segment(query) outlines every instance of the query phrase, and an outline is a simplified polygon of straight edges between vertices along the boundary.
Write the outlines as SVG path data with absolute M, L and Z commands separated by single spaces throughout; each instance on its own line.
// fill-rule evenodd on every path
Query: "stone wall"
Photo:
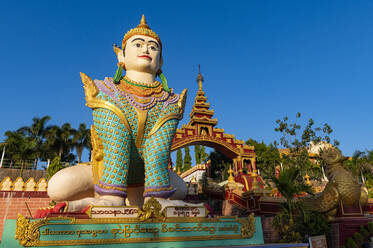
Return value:
M 41 207 L 47 207 L 51 201 L 47 195 L 46 191 L 41 192 L 33 191 L 35 192 L 15 191 L 0 191 L 0 240 L 1 240 L 4 224 L 6 219 L 17 219 L 18 213 L 22 214 L 23 216 L 30 217 L 30 214 L 27 208 L 26 202 L 32 215 L 34 215 L 36 211 Z
M 274 216 L 261 216 L 261 221 L 262 225 L 264 242 L 267 243 L 274 243 L 278 242 L 280 238 L 279 233 L 274 227 L 272 223 Z

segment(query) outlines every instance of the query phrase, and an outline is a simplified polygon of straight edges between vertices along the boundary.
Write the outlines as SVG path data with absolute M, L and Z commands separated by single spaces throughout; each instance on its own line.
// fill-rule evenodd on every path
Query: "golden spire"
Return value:
M 307 174 L 303 177 L 306 179 L 306 185 L 307 185 L 311 186 L 312 184 L 310 180 L 310 176 L 306 173 Z
M 144 15 L 143 13 L 139 26 L 138 24 L 137 28 L 143 28 L 150 29 L 146 22 L 146 20 Z
M 197 78 L 197 81 L 199 85 L 199 91 L 202 91 L 202 83 L 204 80 L 203 76 L 201 74 L 200 69 L 200 65 L 198 65 L 199 71 Z
M 156 39 L 162 48 L 162 45 L 159 37 L 155 32 L 151 30 L 147 23 L 144 15 L 143 14 L 140 23 L 137 27 L 132 29 L 125 34 L 122 43 L 122 48 L 123 50 L 126 43 L 129 38 L 135 35 L 142 35 L 150 37 Z
M 254 169 L 251 175 L 252 179 L 253 179 L 252 184 L 252 189 L 256 189 L 259 188 L 257 179 L 258 173 L 257 175 L 257 171 L 258 170 Z
M 232 176 L 233 171 L 231 167 L 229 167 L 228 174 L 229 172 L 228 182 L 235 182 L 233 175 Z

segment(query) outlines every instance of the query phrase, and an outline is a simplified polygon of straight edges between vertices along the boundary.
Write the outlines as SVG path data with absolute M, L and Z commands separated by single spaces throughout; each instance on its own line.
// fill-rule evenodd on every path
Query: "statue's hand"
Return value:
M 48 216 L 49 214 L 54 213 L 60 213 L 64 211 L 67 204 L 66 202 L 61 202 L 52 207 L 42 208 L 36 211 L 35 215 L 34 216 L 35 220 L 37 218 L 43 218 Z

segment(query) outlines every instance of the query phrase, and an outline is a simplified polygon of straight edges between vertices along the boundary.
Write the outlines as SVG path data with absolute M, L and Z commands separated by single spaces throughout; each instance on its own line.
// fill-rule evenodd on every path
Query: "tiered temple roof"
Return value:
M 193 126 L 197 124 L 205 124 L 210 125 L 214 127 L 218 122 L 218 120 L 216 119 L 212 119 L 213 114 L 214 116 L 214 111 L 210 109 L 210 105 L 207 101 L 207 97 L 205 96 L 205 92 L 203 91 L 202 84 L 204 80 L 203 76 L 201 75 L 200 70 L 197 77 L 197 81 L 199 85 L 199 88 L 197 92 L 192 110 L 190 114 L 190 120 L 188 124 L 188 125 Z

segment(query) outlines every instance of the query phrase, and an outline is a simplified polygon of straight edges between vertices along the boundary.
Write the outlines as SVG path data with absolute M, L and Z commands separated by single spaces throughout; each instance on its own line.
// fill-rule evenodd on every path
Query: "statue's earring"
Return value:
M 115 84 L 119 84 L 121 79 L 122 79 L 122 70 L 125 69 L 125 64 L 121 62 L 119 62 L 118 65 L 118 67 L 114 76 L 113 83 Z
M 157 73 L 157 74 L 159 77 L 161 79 L 163 88 L 165 91 L 170 93 L 171 91 L 168 87 L 167 80 L 162 71 L 160 69 Z
M 122 67 L 123 70 L 126 70 L 126 67 L 124 62 L 118 62 L 118 67 Z

